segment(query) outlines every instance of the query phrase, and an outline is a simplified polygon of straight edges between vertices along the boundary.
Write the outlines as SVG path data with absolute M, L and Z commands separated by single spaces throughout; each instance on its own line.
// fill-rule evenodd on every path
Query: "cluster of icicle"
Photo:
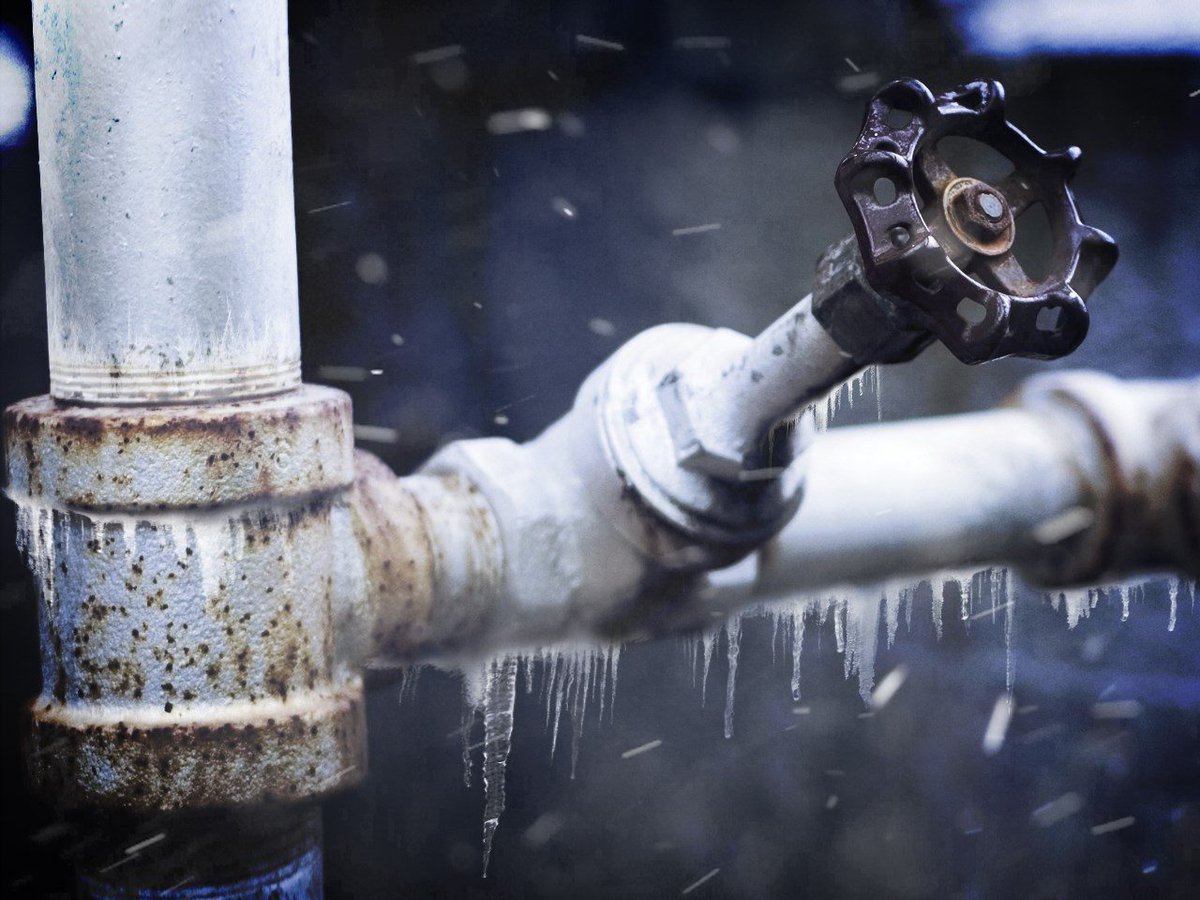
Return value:
M 464 706 L 461 734 L 464 784 L 470 787 L 473 767 L 473 750 L 483 747 L 481 772 L 485 798 L 483 830 L 483 872 L 486 877 L 494 834 L 505 806 L 505 776 L 514 724 L 514 710 L 520 679 L 527 694 L 533 694 L 536 686 L 545 709 L 545 723 L 550 735 L 550 754 L 552 760 L 556 751 L 564 712 L 570 719 L 571 778 L 574 778 L 589 702 L 596 711 L 597 722 L 603 721 L 606 709 L 611 720 L 615 702 L 620 646 L 571 645 L 525 652 L 505 653 L 463 672 Z M 478 719 L 483 721 L 483 738 L 480 744 L 472 743 Z
M 494 835 L 505 804 L 505 772 L 513 734 L 515 699 L 519 690 L 538 695 L 550 737 L 551 759 L 555 754 L 564 717 L 570 719 L 571 775 L 573 779 L 589 703 L 598 723 L 614 712 L 620 645 L 575 645 L 500 655 L 464 672 L 464 712 L 461 732 L 465 783 L 470 787 L 474 751 L 482 747 L 482 775 L 485 797 L 483 835 L 485 876 Z M 802 597 L 737 612 L 710 630 L 685 640 L 686 661 L 703 704 L 707 700 L 709 673 L 723 634 L 728 662 L 724 714 L 724 737 L 733 736 L 736 682 L 744 620 L 762 616 L 770 621 L 772 660 L 790 662 L 792 699 L 801 700 L 801 660 L 806 628 L 826 626 L 832 620 L 837 652 L 842 655 L 845 677 L 857 679 L 860 696 L 868 707 L 878 705 L 887 684 L 875 682 L 875 663 L 882 639 L 890 649 L 902 625 L 911 632 L 915 593 L 921 582 L 896 582 L 873 587 L 841 588 L 835 595 Z M 940 640 L 947 595 L 946 584 L 955 584 L 961 597 L 959 615 L 967 626 L 980 619 L 1003 624 L 1006 656 L 1006 694 L 1010 706 L 1015 677 L 1013 635 L 1016 601 L 1007 569 L 991 568 L 976 572 L 942 572 L 926 579 L 932 588 L 931 619 Z M 1144 595 L 1147 582 L 1054 592 L 1047 599 L 1060 611 L 1065 610 L 1067 625 L 1072 629 L 1105 598 L 1116 594 L 1122 606 L 1122 619 L 1128 618 L 1131 603 Z M 1172 579 L 1168 586 L 1170 602 L 1168 629 L 1174 631 L 1181 582 Z M 483 724 L 483 741 L 473 744 L 479 719 Z

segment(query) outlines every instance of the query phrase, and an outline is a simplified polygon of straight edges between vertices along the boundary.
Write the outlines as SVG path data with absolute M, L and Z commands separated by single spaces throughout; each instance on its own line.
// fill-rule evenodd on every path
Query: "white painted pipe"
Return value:
M 477 612 L 451 634 L 422 631 L 439 648 L 536 644 L 584 636 L 673 632 L 703 626 L 735 608 L 849 586 L 995 565 L 1014 566 L 1035 581 L 1056 586 L 1096 583 L 1140 572 L 1200 572 L 1200 381 L 1124 382 L 1097 373 L 1075 372 L 1035 377 L 1021 390 L 1018 407 L 965 415 L 830 430 L 816 438 L 795 465 L 804 469 L 804 493 L 797 512 L 776 536 L 738 564 L 704 575 L 715 561 L 704 545 L 688 539 L 643 505 L 613 466 L 594 420 L 600 402 L 586 384 L 573 411 L 528 445 L 497 439 L 458 442 L 443 449 L 426 468 L 435 475 L 462 477 L 477 489 L 492 513 L 502 558 L 489 566 L 483 597 L 463 591 L 451 603 Z M 449 518 L 434 543 L 479 539 Z M 418 657 L 427 650 L 418 641 L 402 649 Z
M 761 553 L 759 588 L 768 593 L 854 581 L 865 582 L 909 574 L 998 563 L 1024 563 L 1045 552 L 1046 543 L 1057 537 L 1055 521 L 1070 525 L 1072 515 L 1084 528 L 1092 523 L 1088 494 L 1076 448 L 1051 418 L 1025 409 L 1002 409 L 983 413 L 832 430 L 816 439 L 806 453 L 805 496 L 796 515 Z
M 747 339 L 734 350 L 707 344 L 685 358 L 679 366 L 681 390 L 694 428 L 712 451 L 741 467 L 743 460 L 750 459 L 775 424 L 817 399 L 861 369 L 835 342 L 814 317 L 809 294 L 752 340 Z
M 207 401 L 262 396 L 298 386 L 300 362 L 289 96 L 286 0 L 194 0 L 190 3 L 131 0 L 117 4 L 50 0 L 34 4 L 35 75 L 45 248 L 51 391 L 57 399 L 91 403 L 136 404 Z

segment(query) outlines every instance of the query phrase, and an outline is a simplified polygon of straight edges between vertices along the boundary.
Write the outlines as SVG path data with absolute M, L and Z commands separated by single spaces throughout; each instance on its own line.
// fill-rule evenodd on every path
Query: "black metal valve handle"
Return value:
M 900 80 L 881 88 L 869 105 L 860 137 L 838 168 L 834 182 L 853 224 L 867 280 L 875 291 L 900 308 L 941 341 L 964 363 L 977 363 L 1012 355 L 1053 359 L 1074 351 L 1087 334 L 1090 316 L 1084 301 L 1116 263 L 1117 247 L 1111 236 L 1081 222 L 1069 184 L 1082 154 L 1076 147 L 1046 153 L 1005 118 L 1003 87 L 996 81 L 976 81 L 936 97 L 918 80 Z M 938 151 L 939 140 L 956 134 L 989 145 L 1013 163 L 1013 172 L 995 184 L 956 175 Z M 1029 278 L 1014 254 L 1013 242 L 1022 212 L 1040 201 L 1052 231 L 1048 272 L 1042 279 Z

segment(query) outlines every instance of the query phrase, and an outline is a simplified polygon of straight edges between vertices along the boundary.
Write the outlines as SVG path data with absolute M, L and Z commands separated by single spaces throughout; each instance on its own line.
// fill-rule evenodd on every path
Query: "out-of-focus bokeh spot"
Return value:
M 32 63 L 29 53 L 18 41 L 8 26 L 0 23 L 0 148 L 14 146 L 22 141 L 29 129 L 33 105 Z

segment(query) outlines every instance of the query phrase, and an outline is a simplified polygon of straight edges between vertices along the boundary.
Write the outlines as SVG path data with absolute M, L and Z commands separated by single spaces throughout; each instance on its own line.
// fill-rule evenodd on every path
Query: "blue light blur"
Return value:
M 1021 57 L 1035 55 L 1200 55 L 1200 5 L 1193 0 L 1159 0 L 1153 3 L 1132 3 L 1127 0 L 942 0 L 943 4 L 954 12 L 969 48 L 978 53 L 999 57 Z
M 16 146 L 25 138 L 32 120 L 33 100 L 32 64 L 30 53 L 10 27 L 0 23 L 0 148 Z

